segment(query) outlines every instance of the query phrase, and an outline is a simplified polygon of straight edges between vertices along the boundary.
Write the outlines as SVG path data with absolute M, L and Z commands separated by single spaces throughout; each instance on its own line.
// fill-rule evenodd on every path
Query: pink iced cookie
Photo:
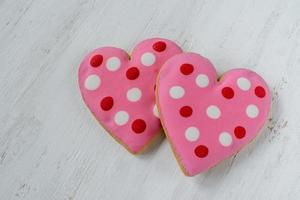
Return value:
M 157 83 L 157 99 L 160 115 L 164 129 L 172 146 L 173 150 L 180 165 L 186 175 L 191 176 L 207 170 L 226 158 L 236 153 L 249 142 L 253 140 L 263 126 L 268 116 L 271 103 L 270 92 L 264 80 L 256 73 L 246 69 L 238 69 L 232 70 L 223 75 L 220 81 L 217 80 L 218 77 L 215 69 L 209 60 L 197 54 L 191 53 L 183 53 L 170 58 L 161 69 Z
M 88 54 L 83 60 L 79 69 L 79 85 L 84 101 L 97 119 L 112 136 L 132 153 L 138 153 L 158 134 L 161 128 L 160 122 L 156 105 L 154 92 L 155 82 L 158 72 L 167 59 L 176 54 L 181 53 L 181 49 L 174 43 L 168 40 L 159 38 L 155 38 L 146 40 L 138 44 L 134 49 L 131 58 L 126 52 L 121 49 L 112 47 L 105 47 L 97 49 Z

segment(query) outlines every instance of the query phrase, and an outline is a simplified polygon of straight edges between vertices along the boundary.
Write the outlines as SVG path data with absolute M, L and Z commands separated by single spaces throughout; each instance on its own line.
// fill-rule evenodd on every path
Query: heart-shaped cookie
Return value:
M 175 56 L 168 60 L 161 69 L 157 83 L 156 97 L 160 115 L 163 126 L 176 157 L 184 173 L 189 176 L 192 176 L 207 170 L 226 158 L 236 153 L 257 135 L 267 119 L 271 103 L 270 92 L 265 82 L 259 75 L 252 71 L 245 69 L 236 69 L 229 71 L 222 76 L 221 80 L 218 80 L 217 74 L 215 69 L 208 59 L 194 53 L 183 53 Z
M 81 93 L 86 104 L 96 118 L 111 135 L 132 153 L 138 153 L 160 132 L 161 126 L 155 101 L 155 82 L 158 72 L 165 61 L 176 54 L 181 53 L 181 49 L 176 44 L 169 40 L 158 38 L 154 38 L 140 42 L 134 49 L 130 58 L 126 52 L 121 49 L 112 47 L 105 47 L 97 49 L 88 54 L 83 60 L 79 69 L 79 84 Z

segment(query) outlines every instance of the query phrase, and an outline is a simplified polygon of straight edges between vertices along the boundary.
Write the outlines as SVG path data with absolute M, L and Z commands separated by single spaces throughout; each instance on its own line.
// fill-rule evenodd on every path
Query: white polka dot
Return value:
M 89 75 L 86 79 L 84 84 L 86 89 L 89 90 L 95 90 L 100 86 L 101 82 L 101 81 L 100 77 L 94 74 L 93 75 Z
M 257 106 L 252 104 L 250 105 L 248 105 L 246 109 L 246 113 L 249 118 L 256 118 L 258 116 L 259 112 L 259 110 Z
M 116 124 L 120 126 L 124 125 L 128 122 L 129 118 L 129 116 L 127 112 L 125 111 L 120 111 L 116 113 L 114 117 L 114 120 Z
M 251 86 L 251 83 L 247 78 L 241 77 L 237 80 L 237 84 L 240 89 L 244 91 L 245 91 L 249 90 Z
M 107 60 L 106 65 L 107 69 L 110 71 L 115 71 L 119 69 L 121 64 L 121 62 L 119 58 L 117 57 L 111 57 Z
M 209 118 L 213 119 L 217 119 L 221 116 L 221 112 L 219 108 L 218 107 L 214 105 L 210 105 L 209 107 L 208 105 L 206 112 Z
M 159 113 L 156 103 L 153 108 L 153 113 L 155 117 L 159 118 Z
M 179 99 L 183 97 L 185 93 L 184 89 L 180 86 L 173 86 L 169 91 L 169 95 L 174 99 Z
M 226 147 L 230 146 L 232 143 L 232 137 L 230 133 L 226 132 L 222 132 L 219 136 L 219 140 L 220 144 Z
M 204 88 L 208 86 L 209 82 L 209 79 L 207 75 L 203 74 L 199 74 L 196 78 L 196 82 L 197 86 L 201 87 L 199 88 Z
M 198 140 L 200 134 L 199 130 L 195 127 L 190 127 L 186 129 L 185 133 L 185 137 L 187 140 L 192 142 Z
M 127 91 L 127 99 L 132 102 L 136 102 L 139 101 L 142 95 L 142 93 L 140 89 L 138 88 L 131 88 L 131 89 Z
M 149 52 L 144 53 L 141 57 L 141 63 L 145 66 L 150 66 L 154 64 L 156 59 L 154 54 Z

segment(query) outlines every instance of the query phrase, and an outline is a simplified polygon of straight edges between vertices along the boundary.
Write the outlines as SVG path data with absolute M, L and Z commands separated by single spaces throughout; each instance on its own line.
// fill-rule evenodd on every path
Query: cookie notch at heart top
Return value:
M 175 56 L 168 60 L 161 69 L 157 82 L 156 99 L 163 127 L 176 158 L 181 168 L 185 175 L 192 176 L 205 171 L 211 168 L 221 161 L 235 154 L 243 147 L 255 138 L 267 119 L 271 104 L 270 92 L 265 82 L 259 75 L 252 71 L 245 69 L 236 69 L 226 72 L 222 77 L 220 81 L 217 80 L 217 72 L 209 60 L 195 53 L 183 53 Z
M 89 53 L 82 61 L 79 68 L 79 86 L 84 101 L 90 110 L 103 127 L 121 144 L 130 152 L 134 154 L 139 153 L 147 147 L 155 137 L 160 133 L 161 127 L 156 105 L 154 92 L 155 82 L 158 72 L 163 64 L 171 57 L 176 54 L 181 53 L 181 49 L 173 42 L 169 40 L 160 38 L 154 38 L 145 40 L 138 44 L 134 49 L 130 59 L 128 54 L 121 49 L 113 47 L 105 47 L 97 49 Z

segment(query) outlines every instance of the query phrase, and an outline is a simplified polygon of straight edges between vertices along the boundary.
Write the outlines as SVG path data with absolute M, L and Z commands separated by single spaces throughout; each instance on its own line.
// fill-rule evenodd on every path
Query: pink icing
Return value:
M 155 99 L 154 92 L 155 82 L 158 72 L 167 59 L 176 54 L 181 53 L 181 49 L 173 42 L 165 39 L 158 38 L 154 38 L 140 42 L 134 49 L 130 60 L 128 54 L 121 49 L 112 47 L 105 47 L 97 49 L 88 54 L 83 60 L 79 69 L 79 84 L 81 93 L 86 104 L 97 119 L 111 135 L 127 148 L 131 153 L 137 153 L 145 147 L 155 135 L 159 134 L 161 127 L 160 122 L 155 109 Z
M 220 81 L 217 81 L 217 74 L 215 69 L 209 60 L 197 54 L 191 53 L 183 53 L 175 56 L 168 60 L 162 68 L 159 75 L 157 91 L 157 101 L 164 129 L 168 137 L 177 156 L 179 162 L 183 168 L 186 175 L 192 176 L 196 174 L 207 170 L 215 165 L 222 160 L 236 153 L 244 146 L 252 140 L 263 126 L 268 116 L 271 103 L 270 92 L 265 82 L 259 75 L 252 71 L 245 69 L 236 69 L 229 71 L 223 75 Z

